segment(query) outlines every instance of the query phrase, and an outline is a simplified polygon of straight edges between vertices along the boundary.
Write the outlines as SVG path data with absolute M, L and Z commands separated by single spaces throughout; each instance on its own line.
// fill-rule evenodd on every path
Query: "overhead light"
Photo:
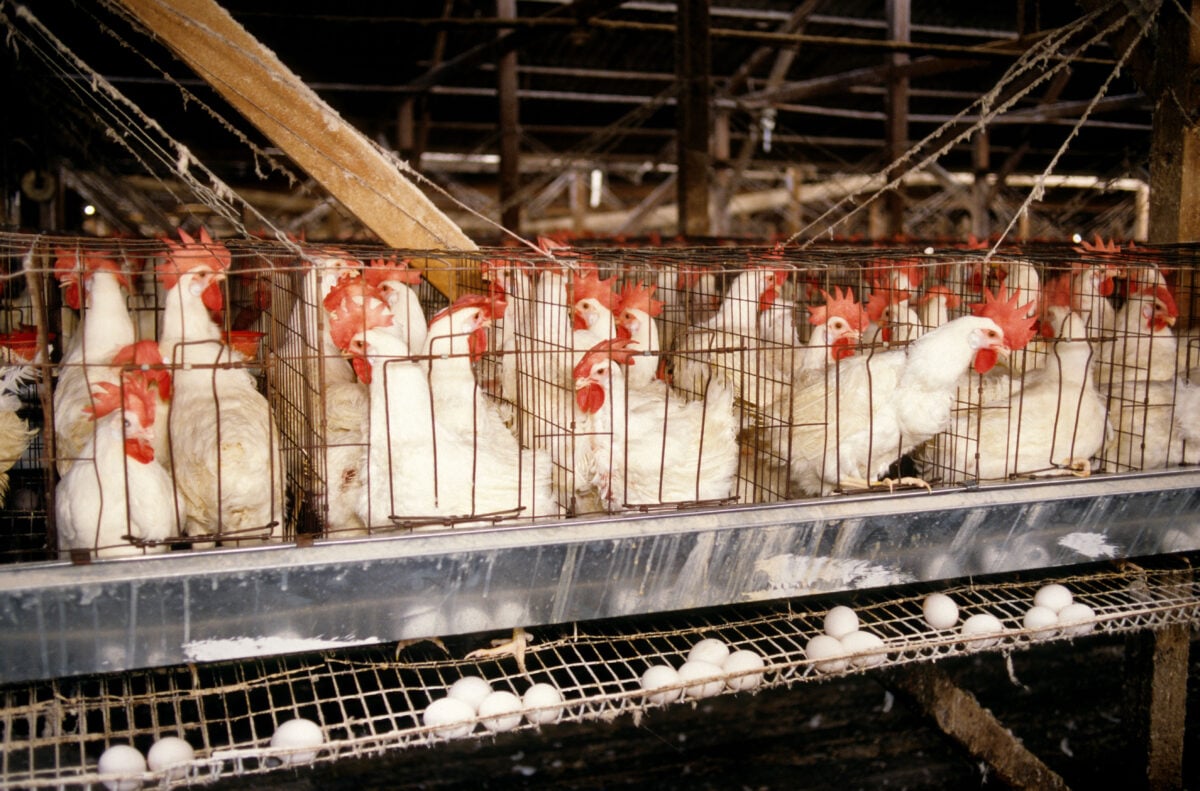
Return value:
M 599 207 L 601 201 L 603 182 L 603 174 L 601 170 L 597 168 L 590 171 L 590 183 L 589 206 L 594 209 Z
M 88 217 L 95 215 L 96 211 L 96 207 L 91 204 L 86 204 L 83 208 L 83 214 Z
M 1083 241 L 1082 237 L 1079 233 L 1075 233 L 1072 237 L 1072 243 L 1078 244 Z

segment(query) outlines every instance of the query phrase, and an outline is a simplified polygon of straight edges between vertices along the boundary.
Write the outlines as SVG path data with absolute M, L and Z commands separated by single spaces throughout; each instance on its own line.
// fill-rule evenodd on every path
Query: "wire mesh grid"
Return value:
M 967 635 L 958 625 L 937 630 L 926 623 L 923 606 L 932 586 L 865 590 L 853 598 L 807 598 L 630 619 L 542 627 L 521 656 L 466 650 L 489 635 L 466 636 L 447 646 L 457 659 L 431 643 L 387 645 L 318 654 L 287 655 L 236 663 L 200 664 L 13 686 L 2 689 L 3 787 L 82 787 L 101 780 L 96 760 L 109 746 L 128 743 L 143 753 L 165 736 L 181 737 L 195 749 L 195 757 L 169 771 L 131 772 L 125 780 L 152 781 L 164 788 L 207 783 L 221 777 L 267 773 L 283 766 L 359 758 L 454 738 L 453 723 L 425 723 L 424 712 L 462 677 L 479 675 L 494 689 L 523 696 L 535 682 L 552 685 L 560 696 L 516 709 L 514 720 L 474 716 L 461 723 L 461 734 L 480 739 L 500 729 L 550 727 L 544 723 L 610 719 L 712 694 L 734 694 L 982 651 L 1013 652 L 1045 640 L 1079 640 L 1092 633 L 1125 633 L 1177 624 L 1200 625 L 1200 594 L 1196 572 L 1186 555 L 1147 558 L 1139 565 L 1080 568 L 1060 577 L 961 581 L 936 589 L 957 602 L 960 625 L 973 615 L 987 613 L 999 619 L 1001 632 Z M 714 669 L 715 675 L 673 679 L 662 686 L 642 683 L 647 670 L 658 665 L 682 668 L 694 646 L 704 638 L 762 658 L 762 666 Z M 858 654 L 818 655 L 809 640 L 825 632 L 825 619 L 834 604 L 852 604 L 862 630 L 881 640 Z M 1075 603 L 1090 606 L 1090 616 L 1071 623 L 1031 629 L 1023 624 L 1039 590 L 1050 581 L 1067 587 Z M 274 745 L 270 739 L 283 723 L 300 717 L 317 724 L 324 739 L 318 744 Z
M 43 514 L 52 522 L 59 476 L 80 451 L 67 451 L 57 408 L 72 372 L 103 367 L 64 358 L 89 323 L 68 303 L 99 257 L 130 280 L 122 302 L 136 337 L 157 340 L 173 380 L 210 372 L 192 391 L 212 391 L 190 415 L 156 426 L 173 481 L 190 480 L 168 464 L 171 446 L 235 425 L 223 398 L 254 412 L 264 436 L 251 449 L 274 449 L 272 463 L 215 465 L 221 495 L 246 478 L 270 495 L 253 520 L 213 506 L 211 490 L 184 496 L 189 512 L 215 511 L 197 528 L 175 508 L 170 535 L 142 537 L 131 527 L 73 548 L 93 557 L 107 549 L 144 552 L 270 540 L 355 536 L 437 525 L 457 527 L 855 493 L 879 476 L 914 485 L 941 486 L 1039 476 L 1130 472 L 1196 462 L 1197 396 L 1189 376 L 1196 342 L 1193 277 L 1196 249 L 1042 245 L 1000 249 L 834 246 L 804 249 L 730 247 L 493 249 L 468 253 L 290 245 L 239 239 L 209 245 L 225 258 L 208 266 L 219 294 L 203 321 L 222 339 L 194 343 L 175 329 L 172 257 L 182 242 L 35 237 L 10 233 L 0 237 L 8 267 L 7 340 L 45 345 L 25 414 L 39 433 L 21 463 L 47 472 Z M 941 390 L 911 390 L 903 362 L 959 318 L 1005 305 L 1011 353 L 983 372 L 978 356 Z M 365 344 L 371 302 L 391 346 L 352 353 L 338 344 Z M 453 306 L 417 268 L 454 284 L 459 297 Z M 331 300 L 345 279 L 366 284 L 350 302 Z M 63 412 L 95 439 L 98 425 L 78 410 Z M 373 385 L 363 379 L 370 358 L 380 363 Z M 44 552 L 54 555 L 53 525 Z

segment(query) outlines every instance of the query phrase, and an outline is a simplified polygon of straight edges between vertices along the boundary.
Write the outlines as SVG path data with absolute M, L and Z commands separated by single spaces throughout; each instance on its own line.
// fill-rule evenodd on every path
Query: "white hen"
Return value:
M 608 512 L 692 501 L 721 501 L 731 497 L 738 464 L 737 420 L 733 412 L 733 395 L 730 387 L 713 379 L 703 398 L 686 402 L 668 388 L 655 392 L 627 390 L 624 380 L 626 366 L 642 364 L 628 349 L 628 339 L 602 342 L 586 353 L 574 370 L 577 412 L 577 487 L 595 489 Z
M 221 332 L 208 313 L 223 308 L 221 284 L 231 258 L 229 251 L 202 231 L 198 242 L 181 233 L 184 245 L 169 243 L 168 261 L 159 269 L 166 292 L 159 348 L 173 366 L 173 390 L 169 421 L 170 468 L 187 511 L 185 535 L 210 537 L 239 544 L 257 543 L 281 536 L 283 529 L 283 476 L 279 440 L 271 411 L 239 353 L 222 343 Z
M 89 418 L 97 421 L 96 429 L 83 454 L 61 480 L 55 492 L 55 511 L 59 553 L 67 558 L 73 550 L 86 551 L 96 557 L 117 557 L 165 552 L 175 524 L 175 507 L 171 478 L 154 456 L 153 440 L 156 397 L 141 377 L 127 376 L 122 386 L 109 382 L 97 383 L 91 406 L 85 408 Z
M 78 253 L 59 251 L 55 267 L 55 276 L 64 288 L 64 303 L 82 313 L 81 325 L 71 337 L 59 366 L 59 377 L 53 394 L 55 448 L 54 453 L 59 474 L 65 474 L 90 440 L 95 426 L 84 416 L 83 407 L 90 404 L 93 386 L 102 382 L 118 383 L 120 373 L 110 365 L 115 352 L 135 341 L 135 329 L 126 305 L 129 279 L 117 263 L 94 251 Z
M 347 298 L 335 310 L 330 324 L 335 342 L 357 360 L 355 369 L 370 387 L 370 408 L 366 430 L 371 440 L 363 469 L 359 513 L 365 525 L 374 528 L 449 522 L 479 523 L 508 518 L 556 513 L 554 502 L 537 493 L 534 474 L 525 474 L 512 457 L 496 453 L 491 443 L 480 443 L 436 422 L 424 366 L 411 357 L 405 343 L 388 329 L 394 324 L 390 311 L 381 300 L 368 298 Z

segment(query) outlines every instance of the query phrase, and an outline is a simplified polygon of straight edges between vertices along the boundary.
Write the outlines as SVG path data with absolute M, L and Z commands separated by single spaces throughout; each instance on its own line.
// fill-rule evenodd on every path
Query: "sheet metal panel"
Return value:
M 1200 549 L 1200 471 L 1180 470 L 962 489 L 831 498 L 821 500 L 484 530 L 425 533 L 294 546 L 184 553 L 73 566 L 66 563 L 29 564 L 0 569 L 0 683 L 202 661 L 243 658 L 350 645 L 495 630 L 868 588 Z

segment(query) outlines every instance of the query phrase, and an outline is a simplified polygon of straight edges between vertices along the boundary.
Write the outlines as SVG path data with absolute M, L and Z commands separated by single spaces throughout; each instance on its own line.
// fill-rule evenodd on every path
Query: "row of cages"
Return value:
M 203 231 L 161 241 L 0 234 L 5 270 L 0 317 L 4 361 L 0 461 L 6 473 L 0 555 L 6 562 L 98 558 L 277 542 L 786 501 L 901 488 L 976 485 L 1038 476 L 1117 474 L 1196 463 L 1197 401 L 1189 373 L 1200 357 L 1193 276 L 1198 249 L 1095 243 L 1021 246 L 625 247 L 552 244 L 451 253 L 210 237 Z

